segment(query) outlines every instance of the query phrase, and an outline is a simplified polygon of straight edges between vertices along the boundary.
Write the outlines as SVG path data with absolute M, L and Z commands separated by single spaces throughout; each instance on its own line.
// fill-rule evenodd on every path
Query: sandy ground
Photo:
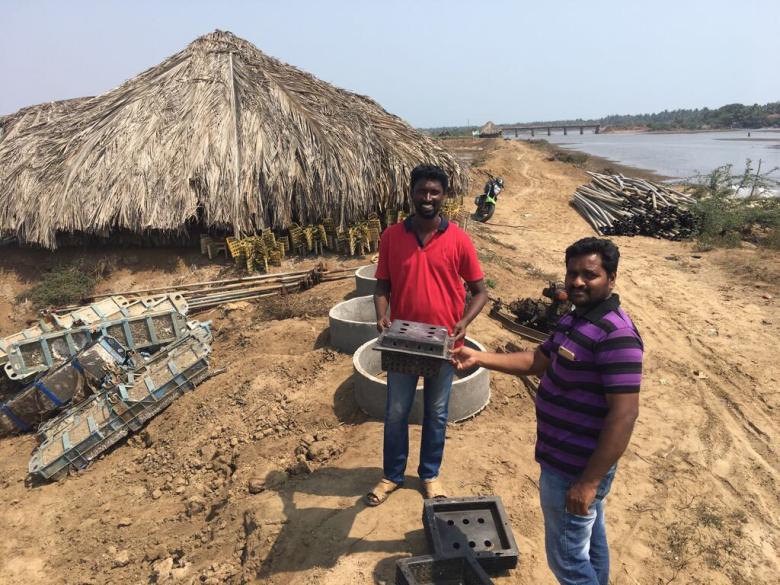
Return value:
M 380 476 L 382 425 L 359 412 L 353 396 L 351 358 L 328 348 L 328 307 L 352 294 L 352 281 L 326 283 L 283 303 L 239 304 L 207 314 L 215 326 L 214 366 L 228 368 L 151 420 L 144 435 L 115 448 L 87 470 L 56 485 L 28 485 L 25 468 L 35 441 L 31 435 L 0 440 L 0 580 L 3 584 L 84 583 L 264 583 L 281 585 L 393 583 L 396 559 L 426 552 L 413 453 L 406 486 L 378 508 L 366 508 L 360 498 Z M 748 249 L 699 253 L 692 245 L 642 238 L 616 238 L 622 252 L 617 292 L 645 338 L 646 356 L 640 415 L 630 446 L 621 463 L 607 506 L 614 584 L 777 584 L 780 542 L 778 345 L 780 325 L 776 292 L 780 274 L 778 256 Z M 492 222 L 471 231 L 495 295 L 507 300 L 539 293 L 548 278 L 561 278 L 564 247 L 591 231 L 566 202 L 585 173 L 568 165 L 544 160 L 544 154 L 523 144 L 495 141 L 479 166 L 505 178 L 507 186 Z M 533 460 L 535 429 L 533 404 L 522 383 L 508 375 L 492 375 L 492 402 L 478 417 L 450 427 L 442 478 L 451 496 L 494 494 L 502 497 L 521 553 L 518 569 L 494 578 L 495 584 L 554 584 L 545 562 L 538 496 L 538 467 Z M 183 252 L 134 250 L 131 255 L 102 251 L 115 265 L 102 290 L 114 290 L 216 275 L 225 269 Z M 37 278 L 38 269 L 61 255 L 14 251 L 0 260 L 0 334 L 19 329 L 30 309 L 15 305 L 14 295 Z M 510 342 L 533 348 L 482 314 L 471 326 L 470 334 L 492 349 Z M 419 444 L 419 427 L 412 427 L 413 451 Z M 475 170 L 475 186 L 485 181 Z

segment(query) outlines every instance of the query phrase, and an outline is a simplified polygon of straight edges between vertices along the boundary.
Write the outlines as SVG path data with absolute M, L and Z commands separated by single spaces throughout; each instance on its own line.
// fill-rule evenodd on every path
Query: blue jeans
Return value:
M 579 516 L 566 511 L 566 493 L 575 480 L 570 480 L 542 466 L 540 481 L 540 496 L 545 528 L 545 545 L 548 564 L 561 585 L 608 585 L 609 577 L 609 555 L 604 512 L 605 498 L 609 492 L 617 466 L 613 466 L 607 473 L 598 486 L 596 497 L 590 506 L 587 516 Z
M 409 416 L 416 394 L 416 388 L 419 376 L 404 374 L 388 371 L 388 391 L 385 417 L 383 463 L 384 477 L 398 484 L 403 484 L 409 450 L 408 423 Z M 448 413 L 449 400 L 454 371 L 453 366 L 445 361 L 436 376 L 424 378 L 424 410 L 418 474 L 421 479 L 433 479 L 438 476 L 443 454 Z

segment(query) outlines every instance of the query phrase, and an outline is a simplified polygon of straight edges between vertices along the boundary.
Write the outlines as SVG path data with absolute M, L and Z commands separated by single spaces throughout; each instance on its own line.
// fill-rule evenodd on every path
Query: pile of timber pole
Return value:
M 166 287 L 162 287 L 104 293 L 98 294 L 82 300 L 85 304 L 103 298 L 120 295 L 130 299 L 167 294 L 181 294 L 187 302 L 190 311 L 210 309 L 223 304 L 303 291 L 319 283 L 345 279 L 354 277 L 355 268 L 326 270 L 321 264 L 311 270 L 261 275 L 174 285 Z M 80 305 L 69 307 L 58 307 L 54 312 L 58 313 L 67 312 L 77 309 Z
M 600 235 L 643 235 L 674 240 L 690 238 L 696 234 L 695 219 L 689 208 L 695 201 L 692 197 L 666 186 L 642 179 L 588 172 L 592 179 L 591 183 L 577 188 L 571 203 Z

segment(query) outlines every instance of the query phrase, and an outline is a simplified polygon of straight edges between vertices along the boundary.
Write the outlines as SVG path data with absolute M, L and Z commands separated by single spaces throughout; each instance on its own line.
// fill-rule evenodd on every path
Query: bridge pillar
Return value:
M 550 136 L 551 134 L 551 128 L 549 127 L 547 127 L 547 135 Z
M 518 136 L 518 131 L 515 127 L 514 132 L 515 138 L 519 137 Z
M 596 126 L 595 129 L 595 134 L 599 134 L 600 133 L 600 129 L 599 126 Z
M 531 130 L 531 136 L 533 137 L 535 136 L 535 132 L 533 128 Z
M 579 128 L 579 134 L 582 135 L 583 135 L 583 131 L 584 129 L 581 125 Z
M 564 125 L 563 130 L 564 135 L 567 135 L 567 127 L 565 126 Z

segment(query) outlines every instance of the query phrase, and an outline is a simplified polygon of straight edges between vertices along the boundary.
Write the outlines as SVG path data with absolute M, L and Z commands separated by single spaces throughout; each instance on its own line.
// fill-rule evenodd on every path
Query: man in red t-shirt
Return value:
M 487 303 L 487 293 L 475 249 L 467 234 L 439 214 L 448 190 L 448 176 L 440 167 L 421 164 L 412 171 L 410 184 L 411 198 L 415 213 L 402 223 L 387 227 L 381 238 L 374 299 L 377 319 L 377 327 L 380 332 L 390 324 L 390 319 L 402 319 L 447 327 L 459 346 L 466 334 L 466 328 Z M 408 433 L 408 418 L 415 398 L 418 376 L 389 371 L 387 402 L 384 427 L 383 478 L 366 497 L 366 504 L 373 506 L 380 504 L 403 483 L 409 448 Z M 422 490 L 425 498 L 444 497 L 444 493 L 437 479 L 443 455 L 450 392 L 454 370 L 452 364 L 444 361 L 437 375 L 424 378 L 424 414 L 418 473 L 422 481 Z M 464 280 L 473 297 L 466 308 Z

